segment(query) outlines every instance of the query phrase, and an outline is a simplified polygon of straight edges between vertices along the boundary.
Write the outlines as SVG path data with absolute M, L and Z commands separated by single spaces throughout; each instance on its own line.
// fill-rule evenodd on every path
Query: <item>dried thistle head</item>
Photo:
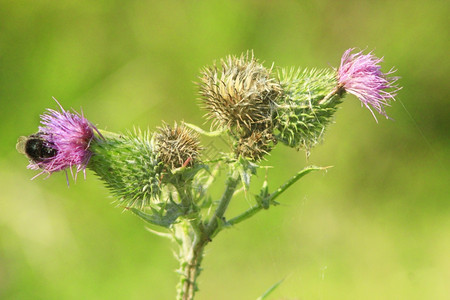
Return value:
M 261 160 L 264 156 L 270 152 L 277 141 L 274 135 L 271 130 L 265 129 L 267 130 L 256 130 L 252 132 L 247 136 L 243 136 L 238 139 L 237 145 L 235 149 L 236 154 L 244 157 L 253 161 L 257 161 Z
M 218 127 L 228 127 L 231 131 L 246 132 L 254 130 L 260 123 L 266 123 L 272 118 L 273 106 L 273 102 L 281 94 L 281 87 L 277 80 L 271 76 L 271 69 L 267 69 L 254 58 L 253 53 L 248 52 L 239 57 L 229 56 L 220 61 L 220 66 L 214 65 L 203 69 L 200 79 L 200 93 L 205 109 L 208 111 L 207 118 L 212 120 L 213 126 Z
M 198 137 L 198 135 L 188 128 L 183 125 L 179 126 L 176 122 L 173 127 L 166 124 L 159 128 L 155 135 L 155 140 L 159 158 L 164 164 L 167 167 L 173 169 L 179 168 L 183 166 L 192 166 L 198 162 L 199 153 L 202 149 Z

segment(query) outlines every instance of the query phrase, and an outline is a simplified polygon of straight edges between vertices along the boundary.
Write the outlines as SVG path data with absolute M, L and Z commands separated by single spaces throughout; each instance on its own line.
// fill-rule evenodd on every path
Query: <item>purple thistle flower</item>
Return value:
M 383 73 L 379 64 L 383 61 L 383 58 L 378 58 L 370 52 L 366 55 L 362 54 L 362 51 L 352 54 L 354 48 L 350 48 L 344 52 L 338 72 L 338 81 L 340 86 L 349 93 L 354 95 L 370 110 L 376 121 L 376 117 L 372 110 L 372 108 L 382 115 L 388 118 L 384 107 L 389 105 L 390 100 L 395 100 L 395 97 L 400 89 L 395 83 L 399 77 L 388 77 L 397 70 L 391 69 L 388 73 Z
M 36 169 L 42 169 L 43 171 L 34 177 L 36 177 L 44 173 L 48 174 L 69 168 L 75 180 L 77 175 L 82 169 L 85 177 L 86 175 L 86 167 L 93 153 L 89 149 L 90 144 L 94 137 L 94 129 L 101 136 L 96 127 L 85 118 L 83 114 L 69 112 L 64 110 L 60 103 L 55 99 L 61 110 L 60 112 L 49 108 L 41 117 L 41 122 L 42 126 L 39 126 L 39 132 L 35 135 L 30 136 L 38 140 L 42 140 L 43 146 L 40 147 L 49 154 L 40 159 L 36 159 L 30 158 L 30 163 L 27 168 L 38 170 Z M 72 166 L 76 166 L 76 172 L 75 177 L 72 171 Z

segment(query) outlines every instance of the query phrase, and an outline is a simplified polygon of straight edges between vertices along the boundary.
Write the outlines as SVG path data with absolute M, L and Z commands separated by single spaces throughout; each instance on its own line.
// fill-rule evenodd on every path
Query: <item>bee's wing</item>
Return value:
M 17 141 L 16 145 L 16 149 L 19 153 L 27 155 L 26 154 L 25 149 L 26 143 L 28 139 L 26 136 L 20 136 Z

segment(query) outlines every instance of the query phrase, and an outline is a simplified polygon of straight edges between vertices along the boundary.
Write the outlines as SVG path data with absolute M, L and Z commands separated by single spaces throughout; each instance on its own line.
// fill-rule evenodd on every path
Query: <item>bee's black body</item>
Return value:
M 39 133 L 29 136 L 25 143 L 25 148 L 24 150 L 26 154 L 32 161 L 37 162 L 41 162 L 46 159 L 51 158 L 57 155 L 57 150 L 49 146 L 48 142 L 41 138 Z

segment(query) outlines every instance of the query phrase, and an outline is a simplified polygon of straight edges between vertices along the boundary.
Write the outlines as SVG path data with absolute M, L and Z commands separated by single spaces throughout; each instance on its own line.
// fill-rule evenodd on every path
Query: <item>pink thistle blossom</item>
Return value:
M 86 177 L 86 167 L 93 153 L 89 149 L 90 143 L 95 138 L 94 129 L 101 136 L 96 127 L 85 118 L 83 114 L 69 112 L 65 110 L 58 101 L 54 99 L 60 107 L 60 111 L 49 109 L 41 117 L 41 122 L 42 126 L 39 126 L 39 132 L 29 137 L 40 139 L 44 142 L 43 150 L 54 153 L 42 159 L 34 159 L 30 156 L 30 163 L 27 168 L 38 170 L 37 169 L 44 170 L 35 177 L 45 173 L 51 174 L 55 172 L 69 168 L 73 177 L 72 166 L 76 167 L 75 179 L 78 172 L 82 171 Z
M 373 109 L 387 118 L 388 117 L 385 111 L 385 106 L 390 106 L 389 102 L 395 97 L 400 89 L 395 83 L 400 77 L 388 77 L 397 70 L 391 69 L 388 73 L 383 73 L 379 64 L 383 61 L 383 58 L 378 58 L 371 53 L 365 55 L 361 52 L 351 53 L 355 48 L 350 48 L 344 52 L 338 72 L 338 80 L 340 87 L 349 93 L 354 95 L 369 109 L 376 120 L 376 116 L 372 110 Z

